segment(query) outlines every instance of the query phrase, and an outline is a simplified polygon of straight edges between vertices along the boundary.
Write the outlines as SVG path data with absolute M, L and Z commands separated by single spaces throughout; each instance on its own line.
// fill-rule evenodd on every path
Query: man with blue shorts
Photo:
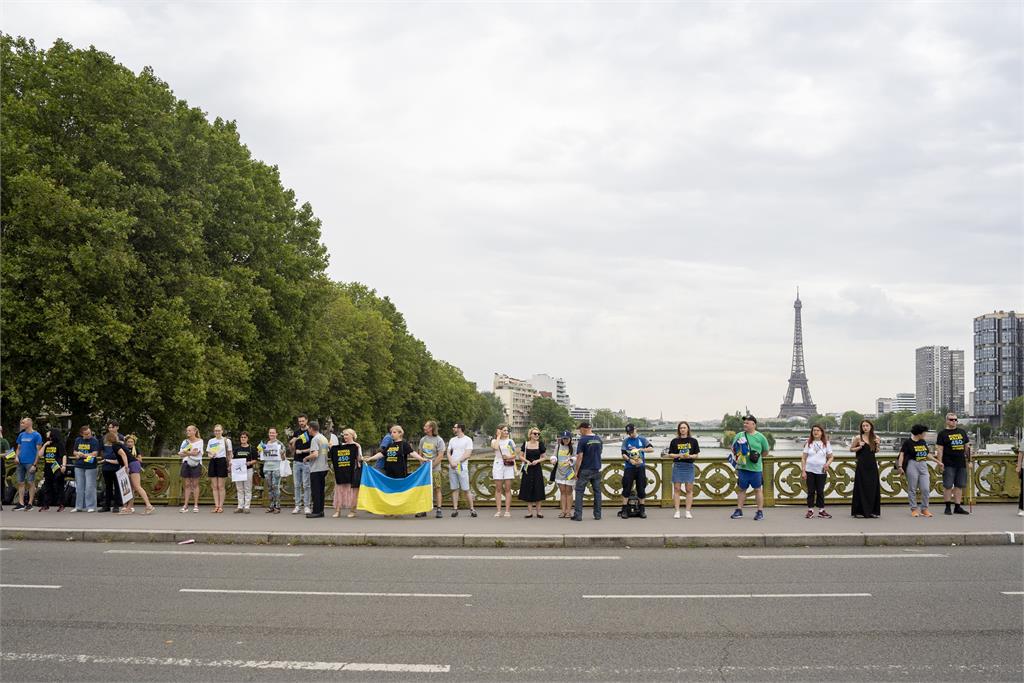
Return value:
M 35 483 L 37 468 L 37 463 L 43 441 L 41 435 L 33 429 L 33 422 L 31 418 L 25 416 L 20 423 L 21 430 L 16 438 L 17 458 L 17 468 L 16 472 L 17 486 L 17 498 L 14 510 L 32 510 L 31 502 L 35 492 Z M 25 498 L 26 489 L 28 494 Z
M 769 453 L 769 444 L 767 438 L 756 430 L 757 420 L 753 415 L 746 415 L 743 420 L 743 431 L 735 437 L 732 446 L 732 451 L 736 460 L 737 484 L 737 507 L 730 517 L 734 520 L 743 516 L 742 509 L 744 505 L 748 488 L 754 489 L 757 506 L 757 511 L 754 518 L 755 522 L 764 518 L 763 510 L 764 504 L 762 471 L 763 459 Z

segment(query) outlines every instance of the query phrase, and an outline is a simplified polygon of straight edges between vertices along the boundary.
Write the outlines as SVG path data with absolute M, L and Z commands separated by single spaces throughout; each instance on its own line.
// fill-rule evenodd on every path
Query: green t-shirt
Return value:
M 770 448 L 767 438 L 761 433 L 756 431 L 750 435 L 742 431 L 736 434 L 732 445 L 734 447 L 741 438 L 746 437 L 747 442 L 750 451 L 757 451 L 763 456 L 769 452 Z M 763 457 L 759 458 L 756 463 L 751 462 L 748 457 L 740 453 L 736 454 L 737 463 L 736 468 L 749 471 L 762 472 Z

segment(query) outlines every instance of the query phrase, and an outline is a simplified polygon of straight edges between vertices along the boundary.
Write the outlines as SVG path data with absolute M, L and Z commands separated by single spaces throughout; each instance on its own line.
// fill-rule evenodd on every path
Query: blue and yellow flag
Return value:
M 372 467 L 363 467 L 356 508 L 375 514 L 384 515 L 412 514 L 431 511 L 433 505 L 432 498 L 432 474 L 430 464 L 419 466 L 416 471 L 404 478 L 398 479 L 389 477 Z

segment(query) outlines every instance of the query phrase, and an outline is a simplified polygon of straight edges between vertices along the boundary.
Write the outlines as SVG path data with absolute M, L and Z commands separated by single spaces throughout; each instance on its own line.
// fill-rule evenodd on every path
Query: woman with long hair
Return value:
M 213 513 L 223 513 L 223 507 L 226 496 L 226 483 L 228 475 L 228 463 L 233 457 L 233 446 L 231 440 L 223 436 L 223 427 L 218 423 L 213 429 L 213 436 L 207 441 L 206 450 L 208 457 L 208 474 L 211 485 L 211 490 L 214 501 Z
M 125 438 L 124 449 L 128 459 L 128 468 L 129 478 L 135 497 L 141 498 L 145 505 L 145 511 L 143 514 L 149 515 L 155 510 L 151 504 L 147 493 L 141 483 L 142 461 L 143 455 L 136 449 L 137 440 L 135 435 L 130 435 Z M 128 509 L 134 514 L 134 499 L 128 503 Z
M 695 458 L 700 452 L 699 444 L 696 438 L 692 437 L 689 424 L 685 421 L 680 421 L 677 425 L 677 437 L 670 442 L 668 453 L 673 459 L 672 476 L 673 489 L 674 519 L 680 519 L 680 501 L 682 489 L 685 485 L 686 502 L 685 507 L 685 519 L 692 519 L 693 488 L 695 476 Z
M 178 454 L 182 461 L 180 473 L 184 488 L 184 495 L 183 506 L 179 511 L 185 514 L 188 510 L 190 494 L 193 500 L 193 512 L 198 514 L 199 482 L 202 471 L 202 457 L 204 450 L 204 442 L 200 435 L 197 426 L 189 424 L 186 429 L 186 439 L 182 441 Z
M 814 507 L 818 506 L 818 518 L 832 518 L 825 508 L 824 492 L 827 475 L 834 457 L 832 448 L 829 443 L 827 434 L 821 425 L 815 423 L 812 427 L 804 448 L 801 460 L 801 478 L 806 481 L 807 493 L 807 511 L 805 516 L 809 519 L 814 516 Z
M 127 454 L 123 445 L 118 439 L 116 430 L 107 432 L 104 436 L 102 473 L 104 482 L 105 496 L 105 502 L 101 512 L 108 512 L 115 509 L 122 514 L 130 514 L 130 509 L 124 508 L 120 490 L 117 480 L 117 473 L 122 467 L 127 468 L 128 464 Z
M 492 478 L 495 484 L 496 517 L 511 517 L 510 511 L 511 499 L 511 483 L 515 476 L 516 447 L 514 442 L 509 435 L 509 426 L 502 424 L 497 427 L 495 437 L 490 444 L 495 453 L 492 468 Z M 505 512 L 501 511 L 502 498 L 504 494 Z
M 520 457 L 523 462 L 520 487 L 518 495 L 519 499 L 527 503 L 527 511 L 526 518 L 538 517 L 543 518 L 541 510 L 543 501 L 545 497 L 545 485 L 541 463 L 546 452 L 546 447 L 541 438 L 540 430 L 533 426 L 528 432 L 528 438 L 520 447 Z
M 851 505 L 851 513 L 852 517 L 875 518 L 880 517 L 880 494 L 879 471 L 876 459 L 876 455 L 880 445 L 880 440 L 877 436 L 872 421 L 864 419 L 860 424 L 859 433 L 852 441 L 849 450 L 856 453 L 856 463 Z
M 43 457 L 44 479 L 42 490 L 44 495 L 43 503 L 39 510 L 44 511 L 49 509 L 50 505 L 57 505 L 60 513 L 64 508 L 64 478 L 67 466 L 67 459 L 63 434 L 57 429 L 51 428 L 47 434 L 46 440 L 42 446 Z

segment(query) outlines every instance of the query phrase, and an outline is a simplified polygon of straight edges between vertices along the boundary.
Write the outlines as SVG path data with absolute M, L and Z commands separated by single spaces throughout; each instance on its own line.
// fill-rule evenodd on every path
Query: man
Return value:
M 971 514 L 961 506 L 963 490 L 966 485 L 969 474 L 968 467 L 971 457 L 971 449 L 967 432 L 958 426 L 958 416 L 954 413 L 948 413 L 945 418 L 945 428 L 938 433 L 936 440 L 936 457 L 943 462 L 943 493 L 946 515 L 959 514 L 964 515 Z M 955 502 L 955 509 L 951 508 Z
M 448 443 L 447 455 L 449 463 L 449 481 L 452 494 L 453 511 L 450 516 L 457 517 L 459 513 L 458 507 L 459 491 L 464 490 L 471 517 L 477 517 L 477 513 L 474 507 L 474 502 L 469 483 L 469 467 L 468 462 L 472 454 L 473 440 L 464 434 L 464 425 L 456 422 L 453 427 L 454 436 Z
M 330 442 L 328 438 L 320 433 L 318 421 L 309 421 L 308 426 L 308 432 L 310 439 L 308 453 L 305 457 L 305 461 L 309 469 L 309 488 L 311 488 L 312 510 L 306 514 L 306 518 L 324 518 L 324 508 L 325 484 L 328 469 L 328 456 L 330 448 Z
M 630 423 L 625 426 L 627 438 L 622 441 L 621 452 L 624 462 L 624 471 L 622 480 L 623 498 L 622 508 L 618 514 L 622 519 L 627 517 L 628 500 L 635 485 L 636 489 L 636 495 L 640 502 L 640 518 L 646 518 L 646 514 L 644 501 L 646 490 L 646 474 L 645 459 L 646 453 L 654 452 L 654 448 L 646 438 L 638 435 L 634 424 Z
M 289 447 L 292 452 L 294 487 L 294 500 L 295 504 L 292 514 L 299 514 L 300 512 L 311 513 L 310 470 L 306 459 L 310 454 L 310 435 L 308 429 L 308 418 L 304 413 L 297 416 L 298 430 L 289 441 Z
M 601 520 L 601 469 L 602 443 L 600 438 L 592 434 L 590 422 L 584 421 L 578 424 L 580 437 L 577 443 L 576 479 L 575 488 L 573 521 L 582 521 L 582 509 L 584 492 L 588 483 L 590 484 L 594 499 L 593 515 L 595 520 Z
M 432 482 L 435 499 L 435 518 L 441 518 L 443 498 L 441 470 L 441 465 L 445 450 L 445 442 L 438 434 L 438 426 L 435 421 L 429 420 L 423 425 L 424 435 L 420 440 L 418 450 L 423 458 L 430 460 L 432 469 Z M 415 517 L 425 517 L 427 513 L 417 513 Z
M 33 429 L 33 422 L 31 418 L 25 416 L 20 423 L 21 430 L 16 438 L 17 460 L 16 478 L 17 482 L 17 496 L 14 510 L 32 510 L 31 502 L 35 493 L 35 481 L 37 469 L 37 463 L 41 450 L 43 440 L 40 434 Z M 28 499 L 25 498 L 26 487 L 28 491 Z
M 106 428 L 108 433 L 112 433 L 116 436 L 118 443 L 124 444 L 125 440 L 125 436 L 120 433 L 119 428 L 119 422 L 116 420 L 111 420 L 107 423 Z
M 748 487 L 754 489 L 757 507 L 754 522 L 764 519 L 763 473 L 763 458 L 767 456 L 770 450 L 767 438 L 756 430 L 757 421 L 754 416 L 748 415 L 743 418 L 743 431 L 734 438 L 732 449 L 736 459 L 737 481 L 737 507 L 730 517 L 734 520 L 743 516 L 743 508 Z

